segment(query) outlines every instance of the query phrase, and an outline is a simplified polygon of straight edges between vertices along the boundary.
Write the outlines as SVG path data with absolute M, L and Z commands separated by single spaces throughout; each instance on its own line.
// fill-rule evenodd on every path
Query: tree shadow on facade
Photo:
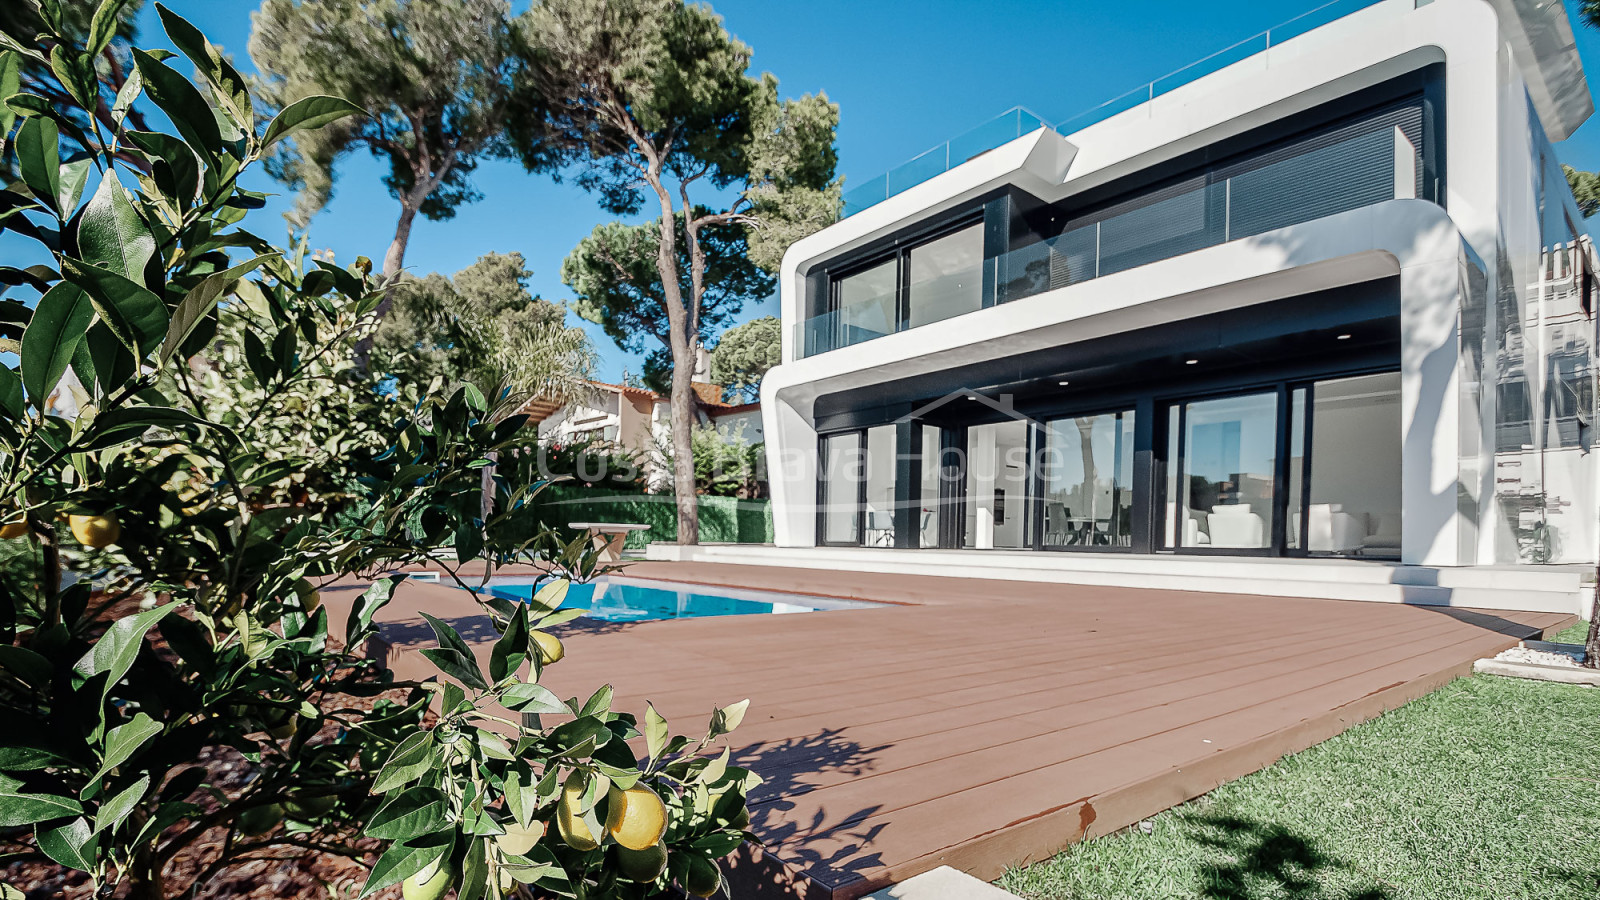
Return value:
M 1308 838 L 1280 824 L 1252 821 L 1235 816 L 1201 815 L 1188 819 L 1185 824 L 1192 831 L 1194 840 L 1214 851 L 1215 859 L 1204 864 L 1199 871 L 1201 895 L 1210 900 L 1264 900 L 1271 897 L 1286 900 L 1389 900 L 1393 895 L 1385 886 L 1358 886 L 1347 889 L 1327 889 L 1324 883 L 1331 875 L 1354 872 L 1348 864 L 1324 853 Z

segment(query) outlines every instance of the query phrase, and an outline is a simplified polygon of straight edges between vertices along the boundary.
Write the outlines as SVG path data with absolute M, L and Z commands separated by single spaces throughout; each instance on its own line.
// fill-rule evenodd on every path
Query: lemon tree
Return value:
M 322 852 L 372 862 L 364 893 L 400 883 L 405 896 L 647 897 L 675 883 L 696 894 L 721 883 L 719 861 L 748 840 L 746 796 L 757 780 L 716 748 L 744 713 L 740 704 L 716 712 L 703 738 L 671 737 L 661 716 L 614 711 L 609 686 L 586 698 L 558 698 L 538 681 L 567 651 L 550 629 L 575 614 L 561 605 L 567 579 L 592 577 L 599 567 L 586 541 L 566 543 L 536 524 L 541 484 L 512 484 L 491 466 L 525 423 L 491 416 L 495 403 L 470 385 L 447 395 L 434 386 L 384 383 L 350 361 L 388 285 L 364 258 L 344 266 L 308 256 L 305 236 L 280 249 L 246 227 L 264 199 L 239 184 L 284 138 L 364 113 L 336 97 L 308 97 L 279 109 L 263 108 L 225 56 L 187 21 L 155 5 L 173 53 L 112 46 L 124 1 L 100 3 L 84 36 L 68 34 L 58 0 L 9 0 L 33 5 L 40 33 L 0 33 L 0 154 L 20 179 L 0 190 L 0 361 L 0 629 L 0 860 L 39 859 L 87 873 L 94 891 L 142 900 L 176 898 L 242 861 Z M 526 560 L 531 554 L 548 562 L 554 579 L 529 605 L 481 598 L 497 636 L 487 670 L 449 624 L 434 620 L 436 678 L 398 683 L 360 652 L 410 563 Z M 319 588 L 353 574 L 372 584 L 354 601 L 337 642 Z M 23 91 L 23 66 L 52 70 L 81 109 Z M 101 98 L 100 65 L 112 56 L 132 66 L 109 111 L 86 114 Z M 233 758 L 248 777 L 224 782 L 205 759 Z

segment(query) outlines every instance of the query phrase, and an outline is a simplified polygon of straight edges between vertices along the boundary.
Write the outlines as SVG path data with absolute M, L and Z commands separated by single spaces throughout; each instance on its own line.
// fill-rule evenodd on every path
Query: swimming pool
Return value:
M 819 611 L 866 608 L 876 605 L 869 603 L 755 590 L 673 582 L 622 576 L 605 576 L 588 583 L 571 585 L 563 608 L 582 608 L 590 618 L 611 622 L 630 622 L 740 615 L 796 614 Z M 501 598 L 526 602 L 543 583 L 531 578 L 499 577 L 490 579 L 484 590 Z

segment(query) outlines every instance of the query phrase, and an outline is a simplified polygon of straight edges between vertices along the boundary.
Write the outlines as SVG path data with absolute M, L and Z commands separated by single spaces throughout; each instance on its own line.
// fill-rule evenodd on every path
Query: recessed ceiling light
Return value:
M 1067 386 L 1071 383 L 1067 380 L 1062 380 L 1057 383 L 1061 386 Z
M 1199 360 L 1197 359 L 1186 359 L 1186 365 L 1194 365 L 1198 364 Z
M 1337 336 L 1337 340 L 1347 340 L 1352 338 L 1352 335 L 1347 333 L 1348 334 L 1341 334 Z

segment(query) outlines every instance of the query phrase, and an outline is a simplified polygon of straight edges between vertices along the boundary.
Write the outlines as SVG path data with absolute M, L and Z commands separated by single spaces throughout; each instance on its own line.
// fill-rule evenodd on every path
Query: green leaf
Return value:
M 210 106 L 200 92 L 191 82 L 144 51 L 136 48 L 132 52 L 150 98 L 167 115 L 180 134 L 191 146 L 213 156 L 220 151 L 222 144 L 221 132 Z
M 456 900 L 483 900 L 487 895 L 489 872 L 487 857 L 487 840 L 474 840 L 470 843 L 464 862 L 461 883 L 457 891 Z
M 362 594 L 353 605 L 346 624 L 346 642 L 352 646 L 365 641 L 373 630 L 372 621 L 377 612 L 390 602 L 396 588 L 406 576 L 398 575 L 380 579 L 374 582 Z
M 151 783 L 151 776 L 146 774 L 104 802 L 96 814 L 94 829 L 94 833 L 109 833 L 122 823 L 144 796 Z
M 276 116 L 269 125 L 263 138 L 262 147 L 266 148 L 298 131 L 319 128 L 339 119 L 352 115 L 367 115 L 363 109 L 344 99 L 328 96 L 311 96 L 292 103 Z
M 402 881 L 447 854 L 453 846 L 455 835 L 453 830 L 439 832 L 409 841 L 394 843 L 383 855 L 373 867 L 360 895 L 364 898 L 381 889 Z
M 163 726 L 141 711 L 135 715 L 133 719 L 113 729 L 107 734 L 105 756 L 99 769 L 90 779 L 91 787 L 113 769 L 129 759 L 149 739 L 163 730 Z
M 448 824 L 449 802 L 447 796 L 439 790 L 425 787 L 415 787 L 396 795 L 381 807 L 363 830 L 363 836 L 385 840 L 409 840 L 437 831 Z
M 42 825 L 35 830 L 38 848 L 57 863 L 70 869 L 82 871 L 93 871 L 98 842 L 86 819 L 81 816 L 48 828 Z
M 496 642 L 491 653 L 490 666 L 490 677 L 493 682 L 498 683 L 515 674 L 527 659 L 529 652 L 528 614 L 526 605 L 519 604 L 515 613 L 511 618 L 504 632 Z
M 34 117 L 25 121 L 15 141 L 15 151 L 23 181 L 38 201 L 48 206 L 60 215 L 59 198 L 61 192 L 59 146 L 59 129 L 52 119 Z
M 51 48 L 50 57 L 51 70 L 81 108 L 91 109 L 95 108 L 98 91 L 98 84 L 93 58 L 72 47 L 62 44 L 58 44 Z
M 49 688 L 52 678 L 52 665 L 46 657 L 27 648 L 6 644 L 0 644 L 0 668 L 10 673 L 26 683 L 40 689 Z
M 0 52 L 0 98 L 7 98 L 19 92 L 21 87 L 21 59 L 19 55 L 10 51 Z M 8 105 L 0 104 L 0 143 L 5 143 L 15 123 L 16 113 Z
M 96 192 L 84 210 L 78 229 L 79 255 L 83 262 L 111 271 L 130 281 L 142 284 L 146 266 L 156 251 L 156 242 L 147 225 L 133 204 L 114 167 L 105 173 Z
M 385 793 L 398 787 L 402 787 L 416 780 L 434 765 L 436 754 L 433 734 L 429 732 L 415 732 L 402 741 L 395 749 L 380 771 L 371 789 L 373 793 Z
M 14 731 L 15 735 L 0 744 L 0 769 L 14 772 L 33 771 L 55 767 L 76 767 L 82 760 L 75 760 L 56 738 L 49 734 L 42 723 L 32 719 L 18 720 L 8 718 L 7 726 L 14 729 L 19 725 L 26 727 Z
M 117 620 L 102 636 L 88 652 L 75 663 L 73 669 L 84 681 L 103 673 L 106 677 L 101 695 L 103 699 L 131 667 L 143 646 L 144 637 L 148 631 L 168 615 L 177 610 L 178 604 L 170 603 Z
M 166 335 L 158 354 L 158 361 L 163 364 L 175 355 L 201 320 L 216 306 L 221 296 L 240 278 L 250 273 L 273 257 L 269 255 L 263 255 L 247 262 L 208 276 L 186 294 L 173 312 Z
M 87 53 L 97 56 L 106 48 L 115 37 L 121 14 L 129 0 L 102 0 L 91 20 L 86 47 Z
M 87 386 L 91 380 L 98 385 L 102 396 L 108 396 L 135 376 L 137 367 L 132 354 L 118 339 L 106 323 L 101 320 L 90 327 L 84 345 L 84 351 L 74 357 L 73 365 L 82 382 Z
M 452 626 L 427 613 L 420 613 L 434 631 L 443 652 L 424 650 L 423 655 L 433 661 L 449 674 L 471 687 L 488 690 L 489 685 L 484 679 L 470 648 Z M 441 657 L 448 661 L 442 663 Z
M 507 773 L 504 780 L 503 792 L 508 809 L 518 823 L 524 827 L 529 827 L 534 819 L 540 804 L 537 780 L 526 763 L 514 763 Z
M 598 716 L 608 712 L 614 695 L 614 690 L 610 684 L 603 685 L 592 694 L 579 711 L 578 716 Z
M 83 807 L 73 798 L 52 795 L 24 792 L 22 782 L 0 771 L 0 828 L 20 827 L 83 813 Z
M 198 28 L 159 2 L 156 8 L 164 29 L 173 43 L 195 66 L 215 90 L 214 95 L 222 106 L 220 110 L 240 128 L 254 128 L 254 111 L 247 83 L 226 58 L 209 42 Z M 233 134 L 228 140 L 237 140 L 243 134 Z
M 501 695 L 501 703 L 508 708 L 519 712 L 539 714 L 566 714 L 570 712 L 566 705 L 550 690 L 538 684 L 532 683 L 517 683 L 508 687 Z
M 24 414 L 24 391 L 21 380 L 16 371 L 0 363 L 0 410 L 6 413 L 8 417 L 15 421 L 23 419 Z
M 101 414 L 94 419 L 81 437 L 80 449 L 90 451 L 103 449 L 140 438 L 151 428 L 158 427 L 171 430 L 187 426 L 206 427 L 223 434 L 236 442 L 238 438 L 224 426 L 201 419 L 185 410 L 169 407 L 132 406 L 117 408 Z
M 571 585 L 570 579 L 560 578 L 538 589 L 528 604 L 532 607 L 531 613 L 536 619 L 554 612 L 564 602 Z
M 750 701 L 747 699 L 715 711 L 711 719 L 710 726 L 711 736 L 716 737 L 730 733 L 736 729 L 742 721 Z
M 60 260 L 66 278 L 86 291 L 102 320 L 137 360 L 142 360 L 164 340 L 169 321 L 168 309 L 161 299 L 140 285 L 116 273 L 62 256 Z
M 46 98 L 30 93 L 15 93 L 5 98 L 5 105 L 17 114 L 45 119 L 53 123 L 59 133 L 64 132 L 78 143 L 86 152 L 95 153 L 97 146 L 67 115 Z M 59 161 L 59 148 L 55 157 Z
M 643 732 L 646 739 L 647 752 L 650 759 L 654 760 L 659 758 L 669 736 L 668 722 L 654 709 L 653 704 L 647 703 Z
M 135 67 L 127 75 L 114 100 L 111 112 L 112 120 L 120 130 L 128 113 L 143 91 L 143 84 L 142 77 Z
M 154 179 L 159 190 L 180 209 L 187 209 L 195 200 L 202 182 L 200 159 L 189 145 L 171 135 L 152 132 L 129 131 L 124 134 L 129 141 L 141 150 L 151 159 Z
M 73 211 L 77 208 L 91 168 L 93 164 L 90 159 L 85 158 L 67 162 L 62 164 L 60 177 L 61 191 L 58 202 L 64 218 L 70 218 Z
M 49 393 L 60 380 L 85 336 L 95 311 L 84 291 L 69 282 L 59 282 L 41 297 L 23 337 L 20 358 L 24 388 L 35 406 L 42 409 Z

